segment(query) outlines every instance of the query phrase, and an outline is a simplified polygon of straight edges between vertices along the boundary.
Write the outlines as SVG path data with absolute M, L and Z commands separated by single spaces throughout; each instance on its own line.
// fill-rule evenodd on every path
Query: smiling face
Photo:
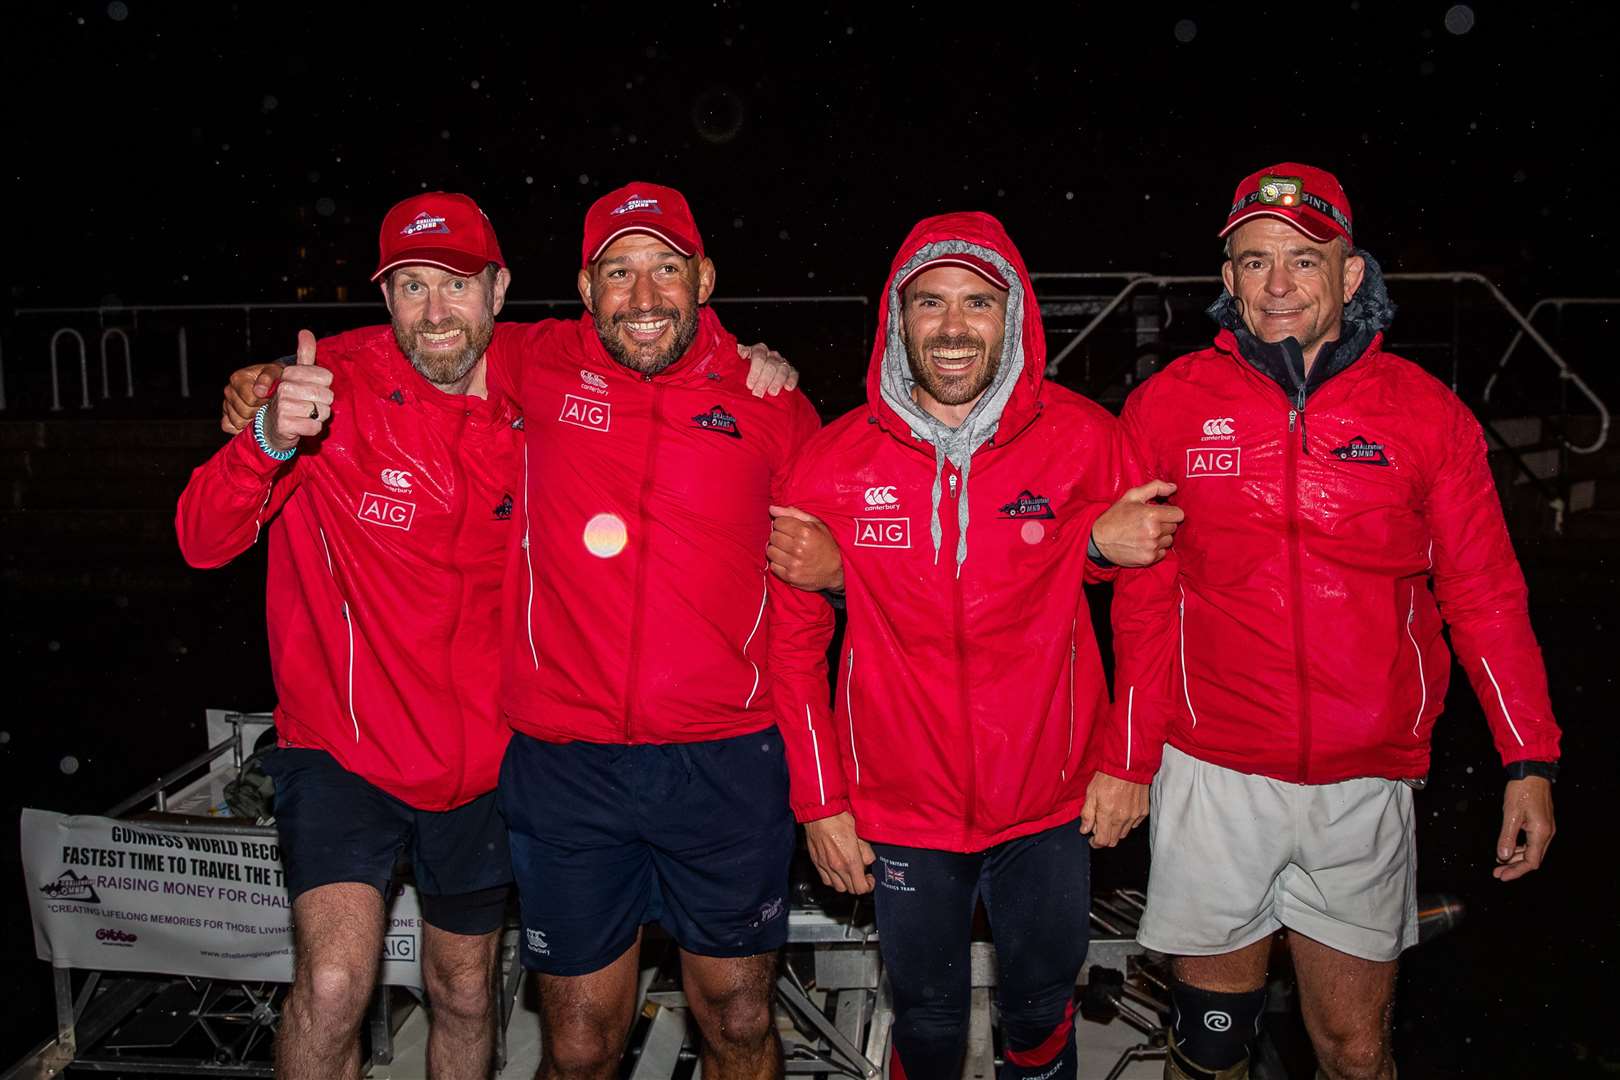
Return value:
M 1325 243 L 1313 240 L 1281 220 L 1259 216 L 1243 224 L 1230 235 L 1230 255 L 1221 272 L 1227 288 L 1239 301 L 1244 324 L 1259 339 L 1272 344 L 1293 336 L 1299 343 L 1308 369 L 1325 342 L 1338 337 L 1343 308 L 1354 295 L 1364 277 L 1365 265 L 1362 257 L 1349 255 L 1341 239 Z
M 698 309 L 707 301 L 714 287 L 715 273 L 712 260 L 685 257 L 660 238 L 645 234 L 629 234 L 613 242 L 589 267 L 579 272 L 578 285 L 582 300 L 593 315 L 601 343 L 619 364 L 645 374 L 655 374 L 681 358 L 697 334 Z
M 392 319 L 393 331 L 398 346 L 421 375 L 440 389 L 454 393 L 465 393 L 467 381 L 493 336 L 493 318 L 501 309 L 510 277 L 507 269 L 490 267 L 475 275 L 461 275 L 428 265 L 405 265 L 393 271 L 380 285 Z
M 1008 293 L 972 271 L 958 266 L 939 266 L 926 270 L 909 283 L 904 290 L 901 328 L 915 385 L 914 396 L 924 410 L 952 427 L 961 425 L 979 398 L 995 379 L 1002 358 Z

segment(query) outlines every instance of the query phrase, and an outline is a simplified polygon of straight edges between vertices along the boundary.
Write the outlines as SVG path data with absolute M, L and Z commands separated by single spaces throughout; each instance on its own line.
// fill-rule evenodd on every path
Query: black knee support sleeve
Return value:
M 1173 985 L 1171 994 L 1172 1010 L 1171 1025 L 1178 1051 L 1190 1063 L 1207 1070 L 1217 1071 L 1234 1065 L 1243 1060 L 1247 1052 L 1247 1045 L 1258 1033 L 1265 1005 L 1267 991 L 1263 988 L 1248 992 L 1229 993 L 1206 990 L 1191 986 L 1178 980 Z

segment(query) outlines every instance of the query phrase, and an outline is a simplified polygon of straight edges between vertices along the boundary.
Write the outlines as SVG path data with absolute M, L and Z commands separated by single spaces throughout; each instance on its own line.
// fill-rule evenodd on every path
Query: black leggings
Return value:
M 1007 1062 L 997 1075 L 1003 1080 L 1071 1080 L 1077 1075 L 1071 1022 L 1074 987 L 1086 953 L 1089 930 L 1089 844 L 1073 822 L 971 854 L 873 843 L 878 860 L 873 869 L 879 942 L 895 1003 L 893 1075 L 911 1080 L 937 1080 L 960 1075 L 970 1008 L 970 942 L 976 900 L 982 896 L 989 916 L 999 969 L 997 999 Z

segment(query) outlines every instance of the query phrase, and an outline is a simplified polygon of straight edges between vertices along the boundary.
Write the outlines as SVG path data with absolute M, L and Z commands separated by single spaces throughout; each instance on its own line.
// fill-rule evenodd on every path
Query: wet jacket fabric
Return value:
M 1127 401 L 1121 425 L 1147 469 L 1180 487 L 1172 500 L 1188 514 L 1176 537 L 1179 575 L 1169 596 L 1134 598 L 1130 617 L 1159 626 L 1146 640 L 1171 678 L 1139 715 L 1137 759 L 1155 761 L 1163 739 L 1203 761 L 1291 782 L 1324 783 L 1355 777 L 1417 778 L 1428 772 L 1430 734 L 1445 700 L 1451 666 L 1444 627 L 1483 707 L 1503 761 L 1557 759 L 1559 731 L 1551 713 L 1543 661 L 1527 615 L 1526 587 L 1503 520 L 1480 424 L 1454 393 L 1419 367 L 1384 350 L 1382 333 L 1393 313 L 1375 262 L 1344 315 L 1340 339 L 1322 348 L 1306 379 L 1298 343 L 1263 344 L 1245 330 L 1230 295 L 1210 309 L 1221 327 L 1211 347 L 1180 358 L 1146 381 Z
M 527 436 L 515 535 L 507 564 L 502 705 L 513 728 L 545 741 L 613 744 L 680 743 L 721 739 L 761 730 L 772 724 L 765 552 L 771 528 L 770 496 L 794 453 L 820 425 L 813 406 L 799 390 L 756 399 L 745 386 L 749 362 L 738 357 L 735 339 L 705 306 L 693 343 L 678 361 L 650 377 L 621 366 L 603 348 L 589 314 L 577 320 L 499 327 L 488 354 L 492 388 L 520 404 Z
M 266 608 L 280 744 L 325 750 L 347 769 L 420 810 L 447 810 L 493 790 L 509 732 L 497 709 L 502 561 L 513 526 L 514 480 L 520 473 L 522 438 L 513 409 L 500 399 L 445 394 L 420 376 L 396 347 L 390 326 L 352 331 L 318 343 L 317 362 L 333 371 L 334 406 L 328 428 L 284 464 L 262 453 L 247 428 L 195 471 L 177 506 L 176 527 L 183 555 L 192 567 L 220 567 L 269 534 Z

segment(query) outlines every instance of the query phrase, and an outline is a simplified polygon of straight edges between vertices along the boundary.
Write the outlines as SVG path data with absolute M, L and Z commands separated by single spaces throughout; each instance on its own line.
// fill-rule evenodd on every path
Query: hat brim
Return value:
M 896 284 L 896 288 L 901 291 L 912 281 L 929 270 L 943 266 L 950 266 L 969 270 L 996 287 L 1005 291 L 1010 290 L 1010 285 L 996 267 L 983 260 L 965 254 L 953 254 L 936 257 L 927 261 L 914 268 Z
M 1224 238 L 1244 223 L 1258 217 L 1268 217 L 1283 221 L 1307 237 L 1320 243 L 1327 243 L 1336 238 L 1344 238 L 1348 244 L 1350 239 L 1335 226 L 1327 224 L 1320 218 L 1308 217 L 1310 210 L 1288 210 L 1270 206 L 1256 206 L 1247 209 L 1232 218 L 1218 234 L 1218 238 Z
M 482 272 L 491 261 L 500 265 L 499 260 L 489 258 L 485 255 L 441 248 L 422 248 L 404 252 L 395 253 L 387 262 L 382 263 L 371 277 L 370 281 L 375 282 L 394 269 L 408 265 L 427 265 L 455 274 L 471 277 Z
M 697 250 L 696 243 L 670 230 L 643 223 L 629 223 L 621 226 L 602 239 L 586 261 L 587 265 L 596 262 L 610 245 L 625 235 L 638 234 L 654 236 L 668 244 L 678 253 L 684 257 L 691 257 Z

